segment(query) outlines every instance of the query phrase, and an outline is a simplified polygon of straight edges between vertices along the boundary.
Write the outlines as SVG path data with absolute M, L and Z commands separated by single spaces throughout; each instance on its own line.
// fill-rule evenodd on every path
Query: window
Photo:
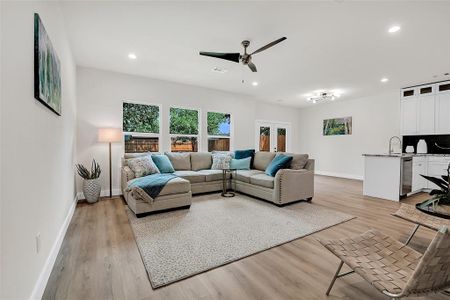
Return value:
M 266 126 L 260 126 L 259 131 L 259 151 L 270 151 L 270 134 L 271 128 Z
M 230 135 L 231 115 L 226 113 L 208 112 L 207 115 L 207 121 L 208 143 L 208 151 L 230 151 Z
M 158 152 L 160 148 L 160 107 L 157 105 L 137 104 L 135 103 L 123 102 L 123 131 L 125 135 L 125 153 L 152 152 Z
M 169 130 L 171 139 L 171 152 L 198 152 L 199 130 L 199 110 L 179 108 L 170 107 L 170 126 Z

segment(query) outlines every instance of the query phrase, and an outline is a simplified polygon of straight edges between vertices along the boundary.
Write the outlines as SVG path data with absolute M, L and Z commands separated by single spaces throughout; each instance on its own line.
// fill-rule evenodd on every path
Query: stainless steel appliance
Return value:
M 412 161 L 412 157 L 402 157 L 401 162 L 401 179 L 400 192 L 400 196 L 405 196 L 412 191 L 412 166 L 413 168 Z

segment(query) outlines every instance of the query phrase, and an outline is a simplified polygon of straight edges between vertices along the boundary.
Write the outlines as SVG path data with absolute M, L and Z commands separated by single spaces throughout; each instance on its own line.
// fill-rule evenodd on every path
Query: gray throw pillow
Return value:
M 232 156 L 228 154 L 222 153 L 213 153 L 212 156 L 212 160 L 213 160 L 211 169 L 216 170 L 229 169 L 232 158 Z
M 157 167 L 153 161 L 150 155 L 145 156 L 133 158 L 128 160 L 128 165 L 134 173 L 136 178 L 146 176 L 152 174 L 160 173 L 159 169 Z

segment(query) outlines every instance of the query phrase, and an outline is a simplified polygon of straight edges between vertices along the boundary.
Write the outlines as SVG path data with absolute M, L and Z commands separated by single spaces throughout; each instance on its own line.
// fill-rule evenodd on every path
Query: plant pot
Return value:
M 83 182 L 83 193 L 87 202 L 89 203 L 93 203 L 97 202 L 100 195 L 101 189 L 100 181 L 97 177 L 97 179 L 85 179 Z

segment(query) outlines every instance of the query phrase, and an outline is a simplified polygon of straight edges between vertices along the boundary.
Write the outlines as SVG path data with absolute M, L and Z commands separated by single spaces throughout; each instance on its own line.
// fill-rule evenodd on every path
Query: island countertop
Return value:
M 364 153 L 363 156 L 380 157 L 400 157 L 398 158 L 406 157 L 410 157 L 429 156 L 446 157 L 450 157 L 450 154 L 426 154 L 406 153 L 390 153 L 392 154 L 386 153 L 378 153 L 373 154 L 369 153 Z

